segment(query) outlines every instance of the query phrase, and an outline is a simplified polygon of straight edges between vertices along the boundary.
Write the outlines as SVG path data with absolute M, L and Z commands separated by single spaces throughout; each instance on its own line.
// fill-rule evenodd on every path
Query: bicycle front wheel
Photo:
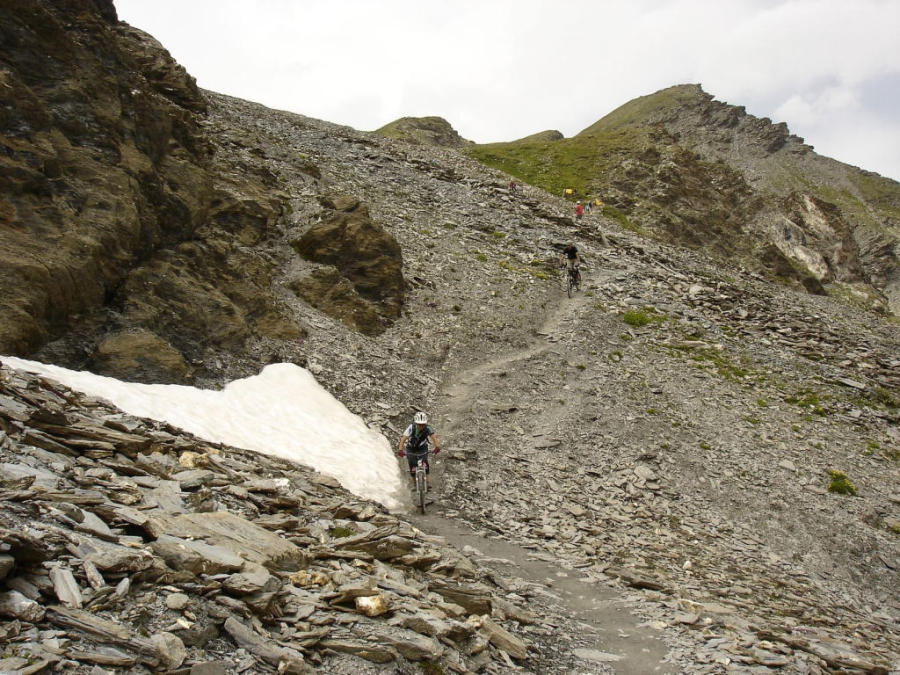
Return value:
M 424 472 L 417 472 L 416 478 L 417 504 L 421 513 L 425 514 L 426 485 Z
M 571 274 L 567 274 L 567 294 L 569 298 L 571 298 L 573 293 L 573 279 Z

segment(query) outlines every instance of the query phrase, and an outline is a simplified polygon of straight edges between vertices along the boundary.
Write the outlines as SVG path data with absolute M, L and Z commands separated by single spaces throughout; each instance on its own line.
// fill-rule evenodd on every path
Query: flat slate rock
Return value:
M 192 513 L 175 516 L 161 515 L 152 519 L 154 529 L 160 534 L 166 534 L 186 539 L 197 539 L 229 550 L 245 560 L 257 563 L 271 569 L 286 569 L 295 570 L 307 564 L 307 558 L 301 549 L 291 542 L 274 534 L 270 531 L 232 513 L 222 511 L 210 513 Z

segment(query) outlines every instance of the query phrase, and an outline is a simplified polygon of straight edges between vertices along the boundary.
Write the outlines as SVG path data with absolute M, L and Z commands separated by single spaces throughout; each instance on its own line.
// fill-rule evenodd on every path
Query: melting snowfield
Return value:
M 379 502 L 389 509 L 400 509 L 403 478 L 389 442 L 384 436 L 370 428 L 321 386 L 306 369 L 287 363 L 269 365 L 259 375 L 231 382 L 221 391 L 197 389 L 191 386 L 129 383 L 93 374 L 2 355 L 0 359 L 6 366 L 43 375 L 73 389 L 108 401 L 131 415 L 164 421 L 204 439 L 287 459 L 310 466 L 337 479 L 346 489 L 361 497 Z

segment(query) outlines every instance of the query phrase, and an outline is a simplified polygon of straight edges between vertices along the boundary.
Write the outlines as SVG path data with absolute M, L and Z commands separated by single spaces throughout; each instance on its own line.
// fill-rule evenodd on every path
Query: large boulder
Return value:
M 402 254 L 398 242 L 369 216 L 367 207 L 354 198 L 343 195 L 326 196 L 320 200 L 326 210 L 321 221 L 311 227 L 293 243 L 294 249 L 306 259 L 329 267 L 315 270 L 308 275 L 294 280 L 292 286 L 298 295 L 314 306 L 367 334 L 380 334 L 400 315 L 406 286 L 402 271 Z

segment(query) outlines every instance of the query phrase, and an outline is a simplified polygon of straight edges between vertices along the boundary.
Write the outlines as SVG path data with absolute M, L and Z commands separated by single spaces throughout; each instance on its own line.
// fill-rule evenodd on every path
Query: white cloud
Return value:
M 774 111 L 774 117 L 780 120 L 789 119 L 797 127 L 809 127 L 813 125 L 819 126 L 838 115 L 865 115 L 861 108 L 860 93 L 856 88 L 844 87 L 832 87 L 814 92 L 810 95 L 796 94 L 790 97 Z

